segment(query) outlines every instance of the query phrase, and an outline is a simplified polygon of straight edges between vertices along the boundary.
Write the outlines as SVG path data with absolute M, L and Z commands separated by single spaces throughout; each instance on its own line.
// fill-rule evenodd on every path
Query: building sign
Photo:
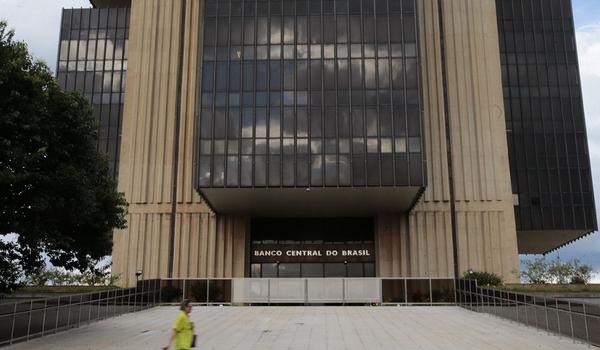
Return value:
M 286 244 L 258 244 L 251 247 L 250 258 L 251 262 L 259 263 L 280 262 L 371 262 L 375 261 L 375 254 L 373 244 L 304 244 L 300 245 Z

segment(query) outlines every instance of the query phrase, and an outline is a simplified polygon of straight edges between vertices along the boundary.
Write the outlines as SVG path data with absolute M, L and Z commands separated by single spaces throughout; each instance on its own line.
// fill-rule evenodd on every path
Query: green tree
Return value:
M 572 263 L 568 262 L 563 262 L 558 256 L 557 259 L 550 264 L 548 269 L 548 273 L 551 279 L 556 283 L 561 284 L 565 284 L 569 283 L 574 271 Z
M 6 262 L 17 257 L 19 267 L 27 275 L 36 271 L 44 264 L 40 254 L 45 253 L 54 266 L 84 271 L 96 264 L 98 260 L 110 253 L 112 242 L 112 229 L 125 228 L 126 202 L 122 194 L 117 192 L 115 182 L 110 178 L 107 158 L 96 151 L 97 127 L 89 102 L 78 93 L 69 93 L 61 90 L 46 65 L 31 58 L 25 43 L 14 40 L 14 33 L 7 29 L 6 23 L 0 21 L 0 236 L 12 233 L 18 234 L 18 244 L 10 247 L 3 246 L 0 280 L 11 274 L 11 269 L 6 269 Z
M 20 279 L 22 272 L 18 263 L 20 256 L 16 250 L 17 245 L 11 242 L 0 241 L 0 293 L 11 291 L 18 287 L 20 284 Z
M 572 272 L 573 272 L 570 283 L 575 284 L 587 284 L 591 280 L 594 270 L 592 266 L 587 264 L 583 264 L 576 258 L 572 263 Z
M 549 266 L 544 257 L 540 258 L 537 258 L 534 260 L 524 262 L 525 268 L 521 273 L 521 277 L 530 283 L 537 284 L 544 284 L 549 282 L 549 278 L 548 270 Z

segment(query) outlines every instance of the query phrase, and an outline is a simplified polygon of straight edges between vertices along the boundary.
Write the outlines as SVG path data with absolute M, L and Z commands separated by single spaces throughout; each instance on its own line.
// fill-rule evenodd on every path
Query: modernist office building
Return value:
M 57 78 L 66 89 L 82 91 L 92 101 L 100 126 L 99 148 L 110 155 L 115 176 L 129 203 L 128 229 L 114 233 L 113 268 L 127 285 L 135 281 L 135 271 L 142 270 L 145 277 L 308 277 L 413 276 L 448 277 L 468 269 L 493 271 L 513 281 L 519 253 L 546 253 L 597 229 L 570 0 L 93 0 L 94 8 L 63 11 Z

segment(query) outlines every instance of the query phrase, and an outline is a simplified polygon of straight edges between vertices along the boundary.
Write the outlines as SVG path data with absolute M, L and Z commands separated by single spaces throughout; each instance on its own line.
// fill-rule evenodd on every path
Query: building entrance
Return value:
M 257 218 L 252 220 L 250 253 L 251 277 L 273 278 L 302 277 L 375 277 L 374 225 L 372 218 Z

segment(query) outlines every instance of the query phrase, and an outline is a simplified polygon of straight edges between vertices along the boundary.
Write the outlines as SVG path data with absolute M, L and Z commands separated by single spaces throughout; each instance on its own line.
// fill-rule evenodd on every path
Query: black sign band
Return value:
M 297 262 L 375 262 L 374 248 L 373 244 L 307 244 L 301 245 L 279 244 L 259 244 L 251 246 L 250 257 L 252 263 Z

